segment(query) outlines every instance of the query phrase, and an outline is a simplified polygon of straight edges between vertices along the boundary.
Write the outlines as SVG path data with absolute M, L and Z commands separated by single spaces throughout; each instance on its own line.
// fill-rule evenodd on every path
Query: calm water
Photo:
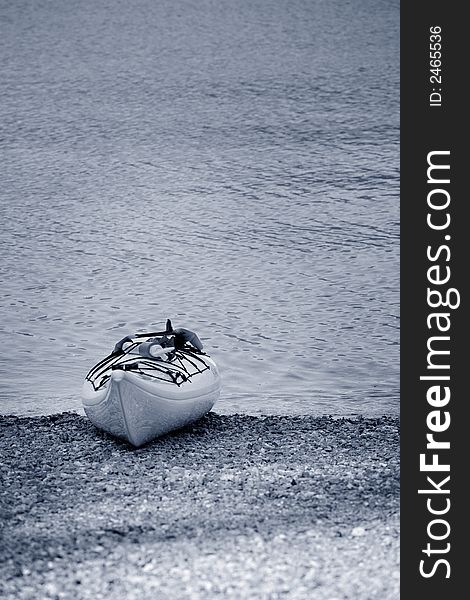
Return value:
M 2 243 L 0 413 L 29 414 L 79 410 L 81 380 L 90 366 L 111 349 L 116 340 L 137 330 L 160 329 L 168 316 L 177 325 L 196 330 L 221 368 L 225 384 L 217 412 L 363 414 L 398 413 L 398 256 L 398 118 L 399 13 L 398 2 L 365 0 L 199 0 L 16 1 L 0 3 L 0 119 Z

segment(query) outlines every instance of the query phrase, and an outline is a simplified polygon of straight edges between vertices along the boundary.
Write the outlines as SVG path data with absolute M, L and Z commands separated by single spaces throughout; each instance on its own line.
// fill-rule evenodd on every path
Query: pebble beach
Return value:
M 36 417 L 0 416 L 1 493 L 0 596 L 6 599 L 136 599 L 281 598 L 331 600 L 399 599 L 399 420 L 393 417 L 341 419 L 329 417 L 219 415 L 212 413 L 193 425 L 136 449 L 97 430 L 84 416 L 69 413 Z

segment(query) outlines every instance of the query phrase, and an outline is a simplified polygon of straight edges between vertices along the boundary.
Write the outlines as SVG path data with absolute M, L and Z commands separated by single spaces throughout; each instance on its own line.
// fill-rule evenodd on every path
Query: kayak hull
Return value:
M 89 381 L 85 382 L 82 395 L 83 404 L 86 415 L 95 426 L 137 447 L 141 446 L 159 436 L 192 423 L 210 411 L 220 395 L 220 377 L 215 363 L 207 357 L 206 359 L 210 368 L 179 387 L 171 383 L 151 380 L 134 373 L 121 370 L 116 370 L 112 372 L 109 382 L 105 388 L 95 392 Z

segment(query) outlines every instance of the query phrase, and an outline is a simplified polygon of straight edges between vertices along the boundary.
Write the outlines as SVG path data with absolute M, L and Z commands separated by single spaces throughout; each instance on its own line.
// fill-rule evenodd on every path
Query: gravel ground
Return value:
M 362 419 L 335 419 L 328 417 L 278 417 L 222 416 L 212 413 L 194 425 L 164 437 L 138 450 L 97 431 L 85 417 L 65 412 L 59 415 L 32 418 L 0 417 L 1 476 L 0 517 L 2 522 L 0 596 L 7 599 L 184 599 L 274 599 L 281 598 L 326 600 L 399 599 L 399 422 L 396 418 Z

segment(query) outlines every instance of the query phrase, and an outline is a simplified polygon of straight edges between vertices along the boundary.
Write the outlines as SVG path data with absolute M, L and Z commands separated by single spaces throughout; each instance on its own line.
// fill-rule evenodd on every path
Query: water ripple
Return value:
M 29 8 L 19 2 L 1 6 L 0 65 L 0 147 L 2 154 L 1 306 L 4 313 L 0 341 L 6 352 L 1 367 L 0 411 L 30 414 L 80 408 L 79 391 L 84 372 L 125 333 L 162 327 L 166 318 L 197 331 L 219 364 L 225 381 L 218 411 L 351 414 L 374 414 L 398 412 L 398 99 L 390 91 L 398 83 L 398 4 L 394 2 L 278 2 L 274 0 L 204 3 L 141 0 L 139 7 L 119 1 L 63 3 L 55 0 Z

